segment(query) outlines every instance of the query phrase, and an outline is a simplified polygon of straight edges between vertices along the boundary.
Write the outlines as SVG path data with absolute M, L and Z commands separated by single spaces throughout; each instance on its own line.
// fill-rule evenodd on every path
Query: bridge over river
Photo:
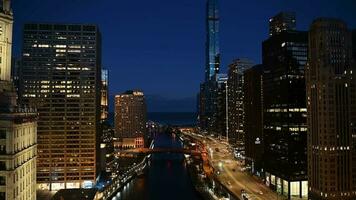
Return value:
M 139 153 L 146 154 L 167 153 L 171 153 L 186 154 L 194 156 L 202 156 L 202 154 L 207 154 L 207 152 L 196 149 L 175 148 L 136 148 L 138 149 L 133 149 L 121 150 L 116 153 L 125 154 L 141 154 Z

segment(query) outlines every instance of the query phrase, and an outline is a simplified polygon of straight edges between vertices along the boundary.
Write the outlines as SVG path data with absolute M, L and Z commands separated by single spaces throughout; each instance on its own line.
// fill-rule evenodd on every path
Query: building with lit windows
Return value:
M 213 87 L 215 91 L 214 92 L 213 102 L 214 110 L 213 117 L 211 121 L 212 131 L 215 135 L 220 137 L 222 138 L 226 138 L 227 136 L 227 125 L 226 127 L 227 121 L 227 84 L 228 78 L 227 74 L 222 74 L 220 73 L 216 75 L 215 87 Z
M 38 129 L 37 185 L 39 189 L 52 190 L 93 187 L 97 174 L 96 167 L 97 156 L 96 151 L 99 147 L 98 137 L 100 118 L 101 60 L 101 37 L 97 26 L 93 25 L 65 24 L 25 24 L 23 32 L 23 43 L 21 72 L 20 97 L 22 103 L 37 108 L 39 114 Z
M 114 162 L 114 148 L 113 143 L 114 129 L 109 123 L 103 121 L 102 126 L 102 134 L 100 138 L 99 163 L 101 173 L 102 172 L 111 173 L 112 171 L 113 166 Z
M 244 96 L 243 100 L 244 120 L 244 124 L 243 131 L 244 129 L 245 159 L 245 163 L 250 167 L 253 174 L 262 175 L 263 163 L 263 98 L 263 72 L 264 68 L 263 65 L 256 65 L 251 68 L 247 69 L 244 73 L 244 81 L 243 86 Z
M 108 116 L 108 81 L 108 70 L 106 69 L 102 69 L 101 74 L 101 109 L 101 118 L 100 116 L 101 121 L 103 121 L 107 120 Z
M 115 148 L 125 148 L 123 149 L 132 148 L 140 148 L 144 147 L 145 143 L 146 129 L 146 121 L 147 123 L 146 114 L 146 105 L 145 98 L 143 92 L 139 91 L 125 91 L 127 92 L 115 96 L 115 135 L 116 141 L 114 141 Z
M 217 77 L 216 77 L 220 70 L 220 60 L 219 33 L 219 29 L 220 21 L 219 17 L 218 0 L 207 0 L 206 11 L 206 35 L 205 52 L 206 56 L 205 71 L 205 79 L 203 83 L 201 83 L 198 98 L 198 125 L 201 130 L 208 132 L 212 132 L 214 128 L 212 125 L 215 122 L 211 122 L 213 121 L 216 114 L 215 98 L 217 94 L 214 94 L 217 85 L 216 81 Z
M 291 198 L 296 197 L 306 197 L 308 192 L 307 185 L 307 127 L 306 120 L 307 116 L 304 68 L 307 60 L 308 46 L 308 32 L 296 31 L 293 28 L 284 30 L 277 34 L 271 36 L 263 42 L 262 48 L 263 58 L 263 64 L 265 68 L 263 76 L 263 127 L 264 159 L 264 169 L 266 177 L 266 183 L 273 189 L 282 194 Z
M 17 94 L 13 83 L 11 80 L 11 57 L 12 39 L 13 17 L 9 0 L 2 0 L 0 7 L 0 60 L 3 62 L 0 62 L 0 199 L 13 200 L 21 199 L 26 200 L 36 200 L 36 166 L 37 144 L 37 115 L 36 111 L 28 108 L 21 107 L 17 102 Z
M 206 81 L 215 79 L 215 75 L 219 73 L 220 69 L 220 58 L 219 35 L 219 24 L 220 26 L 219 17 L 218 0 L 207 0 L 207 8 L 206 13 L 207 11 L 206 22 L 206 58 L 205 81 Z
M 242 148 L 244 141 L 244 128 L 245 116 L 243 106 L 244 108 L 243 98 L 244 100 L 244 93 L 243 89 L 244 79 L 244 71 L 249 68 L 253 66 L 253 62 L 251 60 L 244 58 L 240 59 L 236 59 L 229 65 L 228 74 L 228 79 L 227 83 L 228 89 L 228 118 L 227 123 L 228 121 L 228 128 L 227 126 L 228 132 L 229 142 L 234 145 L 241 146 Z
M 269 19 L 269 32 L 270 36 L 277 35 L 282 32 L 287 30 L 290 31 L 296 30 L 296 17 L 294 12 L 280 12 L 275 16 Z
M 356 199 L 356 126 L 356 67 L 355 60 L 352 59 L 352 42 L 351 33 L 344 22 L 338 19 L 318 18 L 312 24 L 309 33 L 309 51 L 308 64 L 306 68 L 306 79 L 308 114 L 308 168 L 309 190 L 309 199 L 316 200 L 326 199 L 335 200 L 341 199 L 346 200 Z M 356 38 L 353 38 L 355 44 Z

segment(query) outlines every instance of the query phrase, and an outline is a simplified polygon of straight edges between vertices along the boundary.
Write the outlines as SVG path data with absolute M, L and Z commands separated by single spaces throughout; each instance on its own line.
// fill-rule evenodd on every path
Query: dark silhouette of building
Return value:
M 319 18 L 312 23 L 309 33 L 309 50 L 308 65 L 306 69 L 306 79 L 308 114 L 308 162 L 309 198 L 314 200 L 325 199 L 340 199 L 347 200 L 356 199 L 356 139 L 355 135 L 356 131 L 356 78 L 355 74 L 356 70 L 356 65 L 352 58 L 352 48 L 351 33 L 343 21 L 335 19 Z
M 293 29 L 283 29 L 279 34 L 273 34 L 270 38 L 263 42 L 263 64 L 265 67 L 265 72 L 263 78 L 263 121 L 264 128 L 263 132 L 264 152 L 264 169 L 266 173 L 266 180 L 268 185 L 279 193 L 289 197 L 306 197 L 308 192 L 307 183 L 307 135 L 306 112 L 305 87 L 304 68 L 307 60 L 308 40 L 307 32 L 295 31 Z
M 355 61 L 356 59 L 356 29 L 352 31 L 352 38 L 353 44 L 352 42 L 353 52 L 353 57 Z
M 227 134 L 226 126 L 227 122 L 227 101 L 226 103 L 227 97 L 227 80 L 228 78 L 226 74 L 217 74 L 216 84 L 214 94 L 215 94 L 214 101 L 214 109 L 213 120 L 211 121 L 211 125 L 213 128 L 213 133 L 217 136 L 221 137 L 222 138 L 226 138 Z
M 269 32 L 270 36 L 276 35 L 284 31 L 289 30 L 287 31 L 296 30 L 296 20 L 295 13 L 293 12 L 280 12 L 275 16 L 269 19 Z
M 236 59 L 229 65 L 228 74 L 228 118 L 227 120 L 228 124 L 227 128 L 228 132 L 229 143 L 235 145 L 242 147 L 244 146 L 244 125 L 245 119 L 244 108 L 243 110 L 244 105 L 243 101 L 244 95 L 243 87 L 244 81 L 244 71 L 249 68 L 253 66 L 253 62 L 245 58 L 240 59 Z
M 96 151 L 99 149 L 100 107 L 101 72 L 101 37 L 97 26 L 93 25 L 58 24 L 25 24 L 23 34 L 23 41 L 20 90 L 20 98 L 23 103 L 37 108 L 39 114 L 38 129 L 38 148 L 37 179 L 38 187 L 43 189 L 56 190 L 68 188 L 93 187 L 97 173 L 96 163 L 98 158 Z
M 251 167 L 251 173 L 261 175 L 263 167 L 263 72 L 264 68 L 263 65 L 256 65 L 251 68 L 246 70 L 244 73 L 244 79 L 243 88 L 244 94 L 243 103 L 243 107 L 245 115 L 245 122 L 243 127 L 245 135 L 245 161 L 247 165 Z

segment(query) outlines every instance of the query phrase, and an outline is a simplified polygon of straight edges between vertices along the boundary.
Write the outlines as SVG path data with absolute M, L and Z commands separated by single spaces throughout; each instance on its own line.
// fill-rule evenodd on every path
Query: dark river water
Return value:
M 166 153 L 168 154 L 160 154 L 152 155 L 151 158 L 150 164 L 144 176 L 134 179 L 116 196 L 116 200 L 202 200 L 199 195 L 195 192 L 194 187 L 191 182 L 187 169 L 185 165 L 183 155 Z M 155 147 L 183 147 L 179 139 L 166 134 L 159 134 L 155 139 Z

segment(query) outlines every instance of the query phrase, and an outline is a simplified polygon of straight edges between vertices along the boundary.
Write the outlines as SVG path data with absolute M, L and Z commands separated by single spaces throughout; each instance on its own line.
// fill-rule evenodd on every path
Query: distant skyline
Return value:
M 101 1 L 97 0 L 33 0 L 31 1 L 20 0 L 12 2 L 14 13 L 14 21 L 13 55 L 18 58 L 21 54 L 23 23 L 30 22 L 86 23 L 99 25 L 102 36 L 102 66 L 109 70 L 109 84 L 111 97 L 126 90 L 139 88 L 149 97 L 155 97 L 148 105 L 148 111 L 155 111 L 156 104 L 169 104 L 159 111 L 194 111 L 196 107 L 195 97 L 199 89 L 199 84 L 204 78 L 205 56 L 205 18 L 206 0 L 193 1 L 189 0 L 153 0 L 149 1 L 127 0 L 122 1 L 112 0 Z M 350 29 L 356 29 L 356 2 L 352 0 L 331 1 L 317 0 L 286 1 L 282 0 L 270 1 L 255 0 L 245 1 L 226 1 L 220 0 L 220 48 L 222 59 L 221 72 L 226 72 L 227 65 L 235 58 L 242 57 L 250 57 L 256 64 L 261 62 L 261 42 L 268 38 L 268 19 L 281 11 L 296 11 L 298 30 L 308 30 L 311 23 L 316 17 L 335 17 L 344 20 Z M 181 109 L 177 105 L 180 99 L 184 100 Z

